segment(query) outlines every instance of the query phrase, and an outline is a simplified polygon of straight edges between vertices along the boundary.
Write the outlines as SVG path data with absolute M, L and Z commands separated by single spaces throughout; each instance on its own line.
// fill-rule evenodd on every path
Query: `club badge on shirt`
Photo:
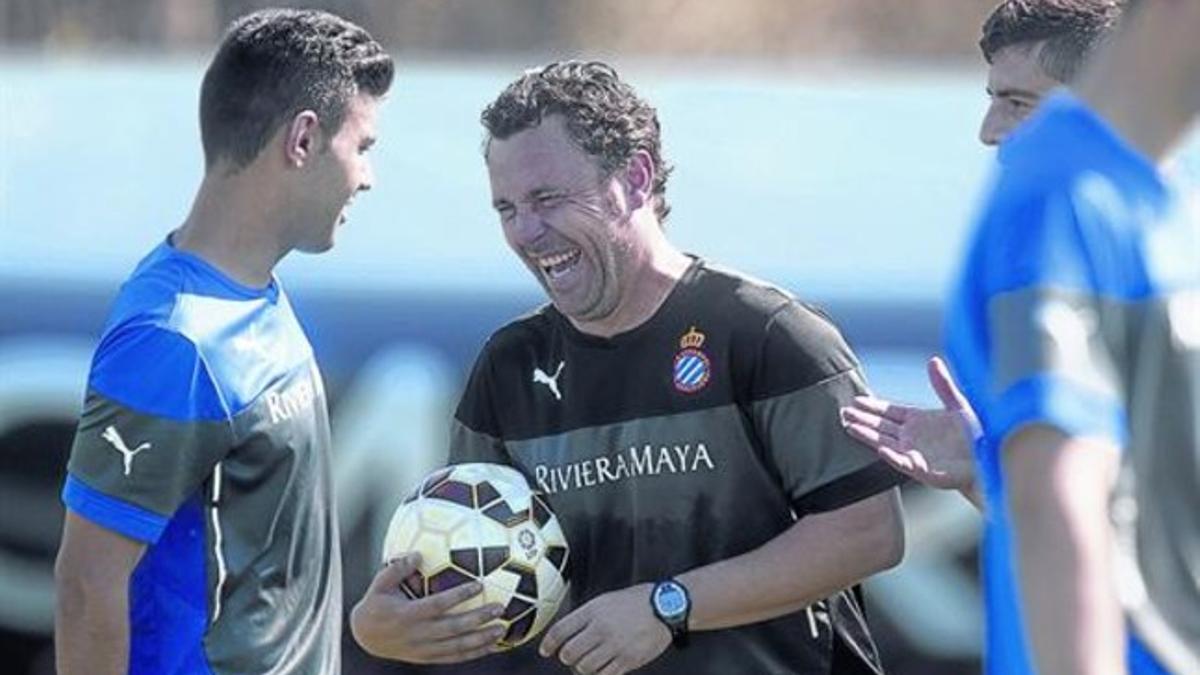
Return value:
M 706 339 L 705 334 L 699 331 L 693 326 L 680 339 L 680 350 L 676 355 L 673 362 L 673 377 L 674 385 L 679 392 L 691 394 L 700 391 L 709 383 L 711 376 L 711 361 L 707 354 L 701 349 Z

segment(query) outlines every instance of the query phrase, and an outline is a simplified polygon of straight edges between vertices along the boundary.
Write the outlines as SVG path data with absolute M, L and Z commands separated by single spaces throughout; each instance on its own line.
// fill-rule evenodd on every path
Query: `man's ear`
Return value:
M 311 110 L 303 110 L 295 115 L 287 126 L 284 136 L 284 154 L 286 162 L 290 167 L 300 168 L 316 154 L 321 134 L 320 124 L 317 114 Z
M 623 182 L 626 188 L 629 211 L 634 211 L 648 204 L 653 198 L 653 189 L 655 174 L 653 162 L 649 153 L 644 150 L 638 150 L 632 156 L 627 163 L 624 173 L 624 178 Z

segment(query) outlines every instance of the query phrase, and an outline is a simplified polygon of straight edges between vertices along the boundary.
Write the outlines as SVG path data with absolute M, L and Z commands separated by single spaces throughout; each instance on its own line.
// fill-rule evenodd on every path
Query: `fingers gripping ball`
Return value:
M 499 645 L 508 649 L 517 646 L 536 636 L 552 620 L 568 588 L 569 549 L 558 520 L 540 494 L 532 491 L 523 475 L 514 469 L 499 464 L 473 463 L 449 466 L 426 477 L 393 515 L 385 540 L 383 554 L 385 562 L 416 550 L 421 556 L 420 568 L 402 582 L 402 590 L 414 600 L 476 580 L 483 585 L 483 592 L 454 609 L 461 612 L 495 602 L 506 609 L 499 620 L 507 630 Z

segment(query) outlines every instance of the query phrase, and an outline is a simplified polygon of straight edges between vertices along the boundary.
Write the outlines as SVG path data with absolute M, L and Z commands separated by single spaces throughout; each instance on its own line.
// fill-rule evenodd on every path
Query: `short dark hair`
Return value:
M 998 52 L 1011 46 L 1044 43 L 1038 58 L 1040 65 L 1047 75 L 1061 82 L 1070 82 L 1080 70 L 1087 58 L 1112 30 L 1127 3 L 1121 0 L 1005 0 L 994 9 L 984 24 L 979 45 L 987 62 L 991 63 Z
M 665 198 L 667 180 L 672 169 L 663 159 L 659 123 L 655 109 L 639 96 L 633 88 L 621 79 L 613 67 L 598 61 L 572 61 L 555 62 L 528 72 L 505 88 L 495 100 L 484 109 L 480 118 L 491 139 L 503 140 L 519 132 L 539 125 L 547 116 L 563 115 L 571 140 L 586 153 L 599 159 L 601 170 L 608 174 L 626 165 L 636 151 L 643 150 L 651 157 L 655 174 L 652 189 L 656 215 L 663 222 L 671 210 Z
M 200 98 L 200 122 L 206 165 L 209 169 L 221 159 L 230 160 L 236 168 L 245 168 L 258 154 L 280 125 L 307 108 L 317 113 L 322 129 L 332 135 L 340 128 L 349 102 L 361 92 L 380 98 L 389 90 L 395 72 L 391 56 L 362 28 L 338 16 L 318 10 L 266 9 L 240 17 L 230 25 L 203 79 Z

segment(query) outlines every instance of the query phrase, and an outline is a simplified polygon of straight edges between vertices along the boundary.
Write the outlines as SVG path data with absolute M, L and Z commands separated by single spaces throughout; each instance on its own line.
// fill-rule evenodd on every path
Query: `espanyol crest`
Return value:
M 707 385 L 711 377 L 711 361 L 705 352 L 701 348 L 705 340 L 705 334 L 698 332 L 694 326 L 680 338 L 680 351 L 676 354 L 673 364 L 673 382 L 677 390 L 684 393 L 694 393 L 699 391 Z

